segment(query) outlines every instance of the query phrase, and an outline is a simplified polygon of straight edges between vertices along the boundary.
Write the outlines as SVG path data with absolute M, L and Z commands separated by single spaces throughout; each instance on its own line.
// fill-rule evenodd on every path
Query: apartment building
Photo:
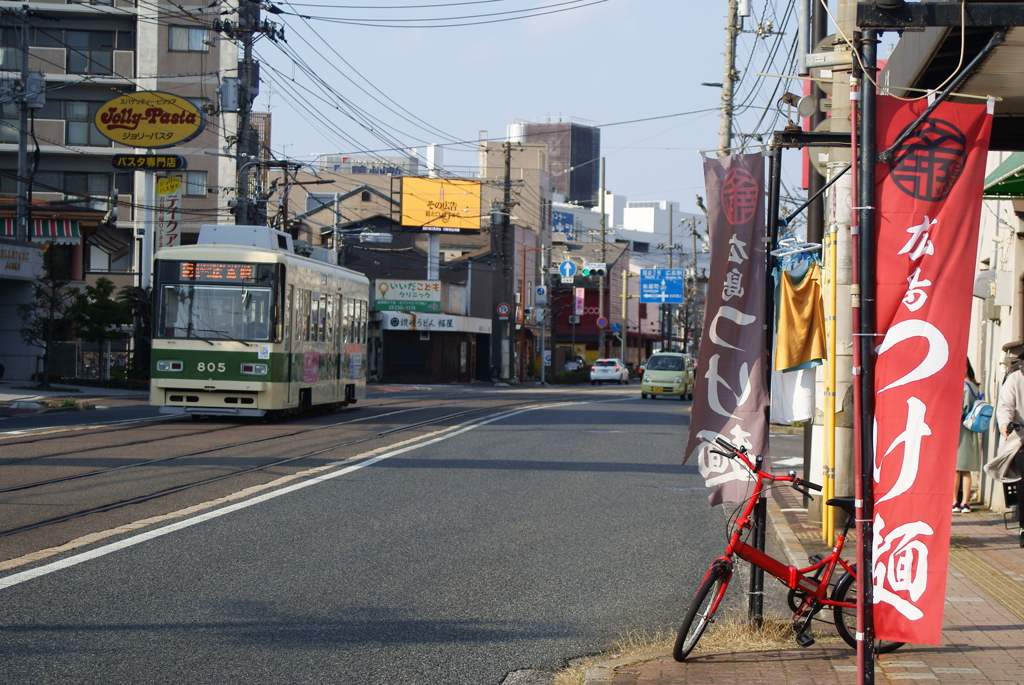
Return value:
M 25 257 L 23 268 L 10 268 L 15 260 L 0 260 L 0 355 L 8 378 L 26 378 L 36 370 L 39 351 L 21 344 L 14 307 L 31 296 L 29 284 L 40 273 L 42 248 L 59 250 L 71 268 L 72 286 L 82 287 L 103 276 L 120 286 L 139 284 L 140 240 L 147 208 L 157 201 L 146 196 L 147 177 L 180 174 L 181 196 L 177 217 L 177 241 L 192 242 L 201 224 L 229 220 L 225 200 L 235 192 L 234 160 L 207 153 L 222 153 L 225 135 L 234 131 L 235 115 L 218 116 L 218 87 L 221 77 L 237 72 L 237 47 L 210 29 L 222 10 L 189 0 L 172 3 L 161 0 L 40 0 L 26 4 L 5 3 L 0 21 L 0 77 L 5 85 L 0 124 L 0 236 L 3 250 Z M 157 150 L 120 144 L 102 135 L 94 120 L 99 109 L 114 98 L 141 91 L 161 91 L 187 100 L 207 117 L 204 131 L 181 145 Z M 29 72 L 43 75 L 44 93 L 30 111 L 27 133 L 30 165 L 18 168 L 21 104 L 17 91 L 25 59 Z M 113 167 L 112 156 L 125 153 L 173 155 L 185 158 L 187 168 L 155 171 Z M 15 219 L 19 180 L 26 184 L 29 210 L 28 236 L 18 235 Z

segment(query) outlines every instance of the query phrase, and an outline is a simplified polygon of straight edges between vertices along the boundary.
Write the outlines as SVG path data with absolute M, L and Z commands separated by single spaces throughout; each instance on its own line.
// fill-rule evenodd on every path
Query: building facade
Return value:
M 4 227 L 0 249 L 34 253 L 44 248 L 64 251 L 71 268 L 72 286 L 82 288 L 105 276 L 119 287 L 140 285 L 141 245 L 148 224 L 163 220 L 175 241 L 193 243 L 201 224 L 228 221 L 227 203 L 236 193 L 235 161 L 204 153 L 219 153 L 238 119 L 219 115 L 218 88 L 222 77 L 238 73 L 237 46 L 210 29 L 224 7 L 213 10 L 196 1 L 135 3 L 127 0 L 83 2 L 43 0 L 31 4 L 27 15 L 16 5 L 5 7 L 0 20 L 0 77 L 6 87 L 0 123 L 0 214 Z M 132 147 L 103 136 L 94 121 L 103 104 L 140 91 L 158 91 L 188 100 L 206 119 L 205 129 L 191 140 L 169 148 Z M 0 329 L 0 347 L 8 378 L 26 378 L 37 370 L 39 350 L 21 344 L 10 309 L 28 297 L 26 284 L 0 271 L 4 325 Z M 25 133 L 37 159 L 24 166 L 18 153 L 21 131 L 21 75 L 23 63 L 39 80 Z M 187 167 L 114 167 L 113 156 L 118 154 L 171 155 L 184 158 Z M 155 193 L 159 179 L 174 176 L 175 199 L 161 208 L 161 196 Z M 17 234 L 18 192 L 22 190 L 28 210 L 28 236 Z

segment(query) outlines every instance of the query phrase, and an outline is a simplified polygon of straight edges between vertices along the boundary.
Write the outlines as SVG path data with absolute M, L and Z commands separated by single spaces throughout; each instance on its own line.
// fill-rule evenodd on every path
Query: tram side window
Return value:
M 333 294 L 328 294 L 326 298 L 325 327 L 326 331 L 326 340 L 329 344 L 334 342 L 334 331 L 335 323 L 334 316 L 337 296 Z
M 304 290 L 299 290 L 297 294 L 295 310 L 296 314 L 295 329 L 295 340 L 308 340 L 310 325 L 311 295 L 310 291 Z
M 314 291 L 312 294 L 311 311 L 311 325 L 308 339 L 315 342 L 322 342 L 326 340 L 327 295 Z
M 357 313 L 356 308 L 357 302 L 351 299 L 349 302 L 348 313 L 349 339 L 353 344 L 358 342 L 356 335 L 357 327 Z
M 350 329 L 351 311 L 352 299 L 347 299 L 343 301 L 341 327 L 343 344 L 346 346 L 352 343 Z
M 360 301 L 360 317 L 359 340 L 359 344 L 366 344 L 367 324 L 368 303 L 365 301 Z

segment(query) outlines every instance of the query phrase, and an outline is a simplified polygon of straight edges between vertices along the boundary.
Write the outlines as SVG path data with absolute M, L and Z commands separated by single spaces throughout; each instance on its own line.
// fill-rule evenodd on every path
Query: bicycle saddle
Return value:
M 855 509 L 855 498 L 833 498 L 826 501 L 826 505 L 837 507 L 839 507 L 849 515 L 853 517 Z

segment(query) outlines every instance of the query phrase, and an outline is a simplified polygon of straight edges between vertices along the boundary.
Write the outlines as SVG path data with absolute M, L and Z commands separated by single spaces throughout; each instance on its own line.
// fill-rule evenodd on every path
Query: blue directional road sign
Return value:
M 683 303 L 684 285 L 684 269 L 641 269 L 641 276 L 640 285 L 641 289 L 640 300 L 643 303 Z
M 559 274 L 564 278 L 571 278 L 575 276 L 577 272 L 577 267 L 575 263 L 569 260 L 565 260 L 559 266 Z

